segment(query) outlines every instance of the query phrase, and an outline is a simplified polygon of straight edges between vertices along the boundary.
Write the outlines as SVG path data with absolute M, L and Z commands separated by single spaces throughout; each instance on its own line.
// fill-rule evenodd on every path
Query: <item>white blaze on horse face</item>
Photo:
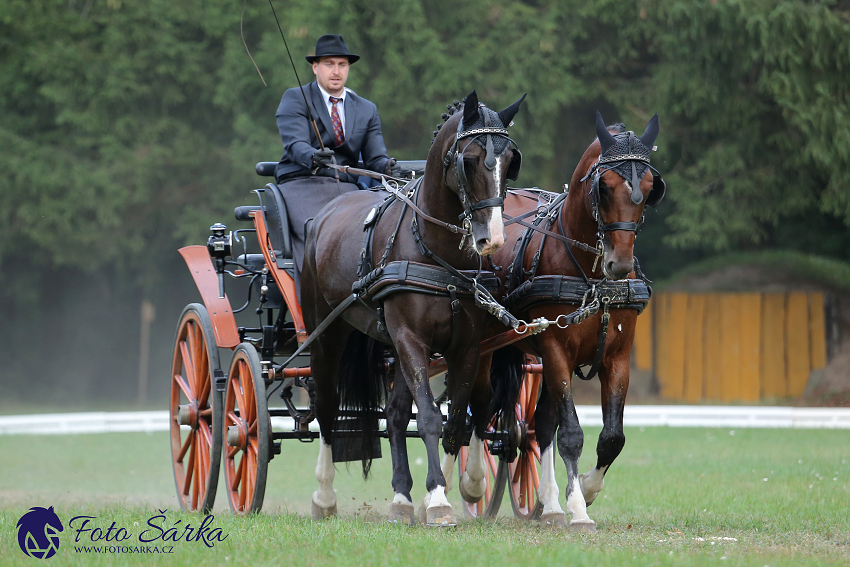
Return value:
M 315 472 L 319 486 L 317 491 L 313 493 L 313 501 L 319 506 L 326 509 L 333 507 L 336 503 L 336 496 L 333 489 L 333 483 L 335 472 L 332 456 L 332 450 L 331 445 L 326 444 L 320 435 L 319 455 Z
M 555 459 L 554 444 L 551 444 L 543 453 L 541 457 L 540 484 L 538 491 L 539 497 L 543 505 L 543 514 L 556 513 L 564 513 L 559 503 L 559 489 L 555 477 Z
M 476 498 L 483 497 L 486 489 L 486 467 L 484 445 L 482 441 L 478 438 L 477 434 L 473 434 L 470 440 L 467 457 L 466 470 L 460 480 L 462 491 L 468 495 Z
M 453 474 L 456 457 L 457 456 L 445 453 L 441 463 L 441 470 L 446 481 L 445 492 L 449 492 L 453 486 Z
M 489 207 L 490 218 L 488 223 L 489 239 L 487 245 L 479 252 L 483 255 L 492 254 L 505 243 L 504 225 L 502 217 L 502 207 Z M 502 156 L 496 157 L 496 163 L 493 172 L 496 191 L 495 198 L 501 197 L 501 168 Z

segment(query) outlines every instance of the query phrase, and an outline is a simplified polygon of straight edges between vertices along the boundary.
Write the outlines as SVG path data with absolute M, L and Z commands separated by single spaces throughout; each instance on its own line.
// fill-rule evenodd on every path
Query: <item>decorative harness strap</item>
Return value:
M 577 242 L 566 237 L 560 212 L 568 193 L 565 193 L 546 198 L 547 204 L 541 205 L 534 211 L 537 215 L 532 224 L 523 223 L 527 228 L 518 242 L 519 248 L 516 253 L 507 278 L 509 293 L 504 302 L 509 310 L 527 312 L 531 307 L 542 304 L 557 303 L 580 306 L 573 313 L 560 315 L 554 322 L 560 329 L 580 322 L 602 310 L 596 350 L 590 369 L 586 375 L 577 367 L 573 370 L 581 380 L 589 380 L 597 374 L 602 362 L 610 317 L 609 307 L 635 309 L 641 314 L 651 296 L 651 291 L 635 257 L 635 268 L 641 279 L 613 281 L 607 279 L 593 280 L 588 278 L 570 249 Z M 536 272 L 547 236 L 551 236 L 564 243 L 566 252 L 582 278 L 551 275 L 537 276 Z M 543 233 L 543 237 L 528 272 L 524 270 L 525 253 L 535 231 Z M 557 218 L 560 234 L 543 229 L 539 226 L 545 221 L 547 226 L 552 225 Z M 582 243 L 584 250 L 598 252 L 597 261 L 601 253 L 601 238 L 596 249 Z M 548 193 L 539 192 L 538 200 Z M 523 281 L 526 275 L 530 279 Z

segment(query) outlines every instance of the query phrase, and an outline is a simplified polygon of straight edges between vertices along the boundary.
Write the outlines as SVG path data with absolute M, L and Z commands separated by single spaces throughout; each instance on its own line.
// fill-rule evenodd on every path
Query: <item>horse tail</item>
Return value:
M 348 416 L 337 417 L 338 428 L 362 432 L 360 437 L 340 437 L 336 442 L 342 445 L 345 454 L 360 454 L 364 479 L 368 477 L 374 455 L 374 445 L 377 438 L 378 424 L 378 412 L 382 410 L 386 402 L 389 390 L 387 370 L 383 344 L 358 331 L 353 331 L 349 336 L 344 347 L 338 371 L 338 391 L 341 409 L 353 412 Z
M 490 370 L 490 377 L 493 394 L 490 410 L 490 418 L 499 415 L 509 420 L 513 419 L 515 415 L 515 407 L 519 394 L 523 375 L 522 370 L 525 355 L 520 349 L 509 345 L 493 352 Z

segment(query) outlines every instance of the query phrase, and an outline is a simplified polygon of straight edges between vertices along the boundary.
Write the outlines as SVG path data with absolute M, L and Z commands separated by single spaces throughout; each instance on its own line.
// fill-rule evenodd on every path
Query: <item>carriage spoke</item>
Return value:
M 196 511 L 198 507 L 199 485 L 198 478 L 199 468 L 198 463 L 195 466 L 195 481 L 192 486 L 192 509 Z M 200 457 L 196 454 L 196 458 Z
M 257 433 L 258 421 L 259 420 L 255 419 L 254 420 L 251 424 L 248 429 L 248 434 L 249 436 L 254 435 L 255 437 Z
M 517 457 L 516 462 L 514 473 L 511 482 L 515 484 L 516 483 L 520 482 L 522 469 L 521 467 L 522 459 L 525 458 L 521 455 Z
M 188 496 L 192 479 L 194 473 L 195 463 L 196 443 L 193 441 L 189 455 L 188 467 L 186 470 L 184 479 L 183 488 L 182 492 L 184 496 Z
M 240 463 L 242 470 L 241 480 L 240 483 L 242 488 L 239 492 L 239 496 L 238 509 L 244 512 L 245 506 L 245 500 L 247 484 L 247 473 L 249 468 L 249 464 L 245 464 L 248 459 L 248 453 L 243 451 L 242 457 Z
M 174 380 L 178 385 L 190 402 L 195 399 L 189 387 L 183 378 L 180 374 L 174 374 Z
M 533 383 L 526 411 L 526 423 L 529 424 L 533 422 L 536 408 L 537 398 L 541 381 L 537 374 L 529 374 Z
M 204 418 L 211 417 L 213 412 L 212 408 L 206 408 L 208 409 L 201 410 L 198 415 Z
M 254 377 L 253 377 L 246 361 L 240 359 L 240 376 L 242 377 L 243 387 L 243 394 L 245 405 L 246 403 L 244 420 L 251 421 L 256 417 L 256 405 L 253 394 L 254 390 Z
M 237 406 L 240 412 L 240 414 L 244 420 L 245 415 L 245 411 L 244 402 L 240 385 L 240 381 L 238 375 L 237 378 L 231 380 L 231 384 Z
M 191 430 L 187 435 L 186 439 L 182 446 L 181 450 L 176 459 L 176 462 L 182 463 L 184 457 L 188 449 L 192 446 L 192 442 L 195 434 L 195 430 Z
M 180 341 L 180 349 L 183 360 L 183 362 L 186 372 L 189 387 L 192 394 L 189 399 L 192 400 L 197 399 L 194 393 L 196 390 L 196 379 L 194 361 L 191 357 L 185 341 Z
M 537 464 L 534 458 L 529 458 L 530 472 L 531 480 L 534 488 L 536 491 L 539 487 L 539 475 L 538 471 Z
M 198 378 L 199 382 L 200 382 L 198 390 L 200 391 L 199 399 L 199 405 L 207 402 L 210 393 L 212 381 L 210 378 L 210 374 L 208 367 L 206 356 L 202 356 L 202 360 L 204 363 L 202 366 L 203 373 L 199 373 Z
M 233 475 L 231 490 L 233 491 L 237 491 L 242 477 L 243 472 L 244 460 L 244 455 L 240 458 L 239 463 L 235 470 L 234 477 Z M 240 451 L 236 448 L 234 448 L 235 452 L 234 454 L 238 454 Z
M 240 450 L 238 447 L 231 447 L 228 452 L 227 454 L 227 458 L 229 459 L 233 459 Z
M 541 461 L 542 460 L 539 448 L 539 446 L 536 442 L 530 443 L 530 448 L 535 457 L 536 457 L 537 461 Z

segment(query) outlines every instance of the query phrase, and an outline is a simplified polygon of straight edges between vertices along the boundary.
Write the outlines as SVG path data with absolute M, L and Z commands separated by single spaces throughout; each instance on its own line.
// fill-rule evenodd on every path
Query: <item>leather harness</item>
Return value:
M 579 323 L 603 309 L 596 350 L 591 367 L 586 375 L 577 367 L 573 370 L 580 379 L 589 380 L 595 376 L 600 368 L 607 336 L 611 307 L 637 310 L 641 314 L 651 296 L 650 282 L 640 271 L 638 260 L 635 256 L 635 270 L 640 278 L 615 281 L 606 279 L 589 279 L 573 255 L 571 247 L 575 241 L 566 237 L 560 214 L 562 206 L 568 193 L 557 194 L 539 190 L 526 190 L 522 193 L 513 189 L 512 193 L 528 198 L 536 197 L 538 201 L 537 216 L 528 227 L 518 241 L 518 246 L 512 263 L 508 270 L 506 285 L 508 292 L 504 302 L 509 310 L 526 312 L 532 307 L 544 304 L 564 304 L 580 306 L 576 311 L 568 315 L 561 315 L 556 322 L 560 328 Z M 563 242 L 567 253 L 581 277 L 550 275 L 537 276 L 536 272 L 546 239 L 550 235 Z M 529 272 L 524 270 L 524 257 L 535 231 L 543 232 L 540 245 L 533 258 Z M 557 221 L 560 234 L 548 229 Z M 595 250 L 585 244 L 586 249 Z M 543 229 L 544 221 L 547 229 Z

